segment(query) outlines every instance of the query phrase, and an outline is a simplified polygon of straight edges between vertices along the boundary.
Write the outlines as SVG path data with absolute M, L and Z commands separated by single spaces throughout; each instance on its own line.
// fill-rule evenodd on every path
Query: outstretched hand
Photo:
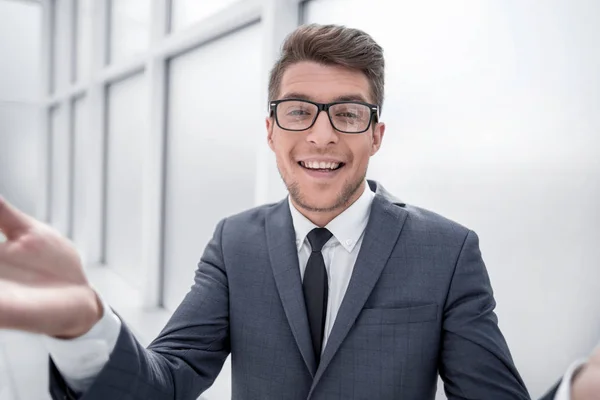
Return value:
M 72 243 L 50 227 L 25 214 L 0 197 L 0 232 L 6 237 L 6 241 L 0 244 L 0 328 L 26 331 L 64 338 L 76 337 L 85 333 L 100 319 L 102 309 L 96 294 L 89 284 L 85 276 L 78 253 Z

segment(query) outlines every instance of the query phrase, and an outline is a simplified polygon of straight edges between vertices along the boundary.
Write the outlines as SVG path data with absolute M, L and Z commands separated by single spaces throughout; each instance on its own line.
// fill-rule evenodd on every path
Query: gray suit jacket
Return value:
M 434 213 L 404 204 L 393 198 L 376 182 L 368 181 L 376 194 L 360 252 L 345 296 L 319 365 L 314 358 L 304 302 L 293 226 L 287 200 L 253 209 L 220 221 L 198 265 L 194 285 L 157 339 L 145 350 L 124 325 L 109 361 L 83 399 L 90 400 L 123 399 L 194 399 L 214 382 L 229 352 L 232 356 L 232 399 L 318 400 L 325 399 L 434 399 L 438 372 L 444 380 L 449 399 L 529 399 L 528 392 L 514 365 L 507 345 L 498 327 L 493 293 L 475 233 Z M 51 361 L 51 392 L 55 399 L 70 397 L 69 391 Z

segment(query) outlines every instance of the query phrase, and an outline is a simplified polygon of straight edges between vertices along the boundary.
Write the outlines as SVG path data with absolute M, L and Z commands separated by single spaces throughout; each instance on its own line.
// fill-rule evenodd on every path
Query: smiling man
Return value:
M 290 59 L 297 58 L 295 62 L 285 60 L 276 67 L 272 74 L 270 95 L 275 99 L 270 102 L 270 116 L 266 121 L 269 145 L 276 155 L 278 169 L 288 189 L 293 204 L 316 225 L 324 226 L 360 197 L 365 188 L 365 179 L 369 159 L 379 149 L 385 128 L 384 123 L 378 123 L 381 100 L 383 87 L 375 94 L 367 77 L 361 70 L 351 69 L 345 65 L 359 60 L 341 60 L 336 64 L 321 64 L 311 60 L 310 54 L 302 54 L 303 49 L 291 49 Z M 383 80 L 383 71 L 368 71 L 372 73 L 380 73 Z
M 386 129 L 380 117 L 384 94 L 384 62 L 382 49 L 367 33 L 346 27 L 310 25 L 300 27 L 285 40 L 281 57 L 271 72 L 266 130 L 268 143 L 276 156 L 277 166 L 290 194 L 287 199 L 225 218 L 219 223 L 198 264 L 195 283 L 158 338 L 145 350 L 126 326 L 89 286 L 72 245 L 52 230 L 0 201 L 0 227 L 9 239 L 0 249 L 0 275 L 10 289 L 0 295 L 0 326 L 47 334 L 51 353 L 51 392 L 54 398 L 112 399 L 194 399 L 212 384 L 228 355 L 232 355 L 232 398 L 237 399 L 434 399 L 438 374 L 443 378 L 448 399 L 529 399 L 497 323 L 493 293 L 475 233 L 457 223 L 394 198 L 378 182 L 365 180 L 369 161 L 379 149 Z

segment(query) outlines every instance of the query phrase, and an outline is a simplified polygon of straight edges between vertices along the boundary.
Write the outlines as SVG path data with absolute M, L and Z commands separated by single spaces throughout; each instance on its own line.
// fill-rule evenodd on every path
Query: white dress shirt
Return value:
M 103 317 L 85 334 L 77 338 L 69 340 L 63 340 L 50 337 L 44 337 L 46 346 L 57 368 L 71 389 L 79 393 L 85 392 L 92 384 L 107 362 L 116 344 L 121 328 L 121 321 L 111 309 L 104 299 L 98 294 L 102 302 L 103 308 Z
M 365 189 L 362 195 L 349 207 L 325 227 L 334 235 L 323 247 L 322 252 L 328 274 L 329 288 L 327 312 L 323 346 L 324 348 L 349 283 L 357 256 L 360 249 L 365 228 L 368 222 L 372 202 L 375 195 L 365 181 Z M 46 346 L 56 366 L 71 389 L 80 393 L 85 392 L 91 385 L 107 362 L 116 344 L 122 323 L 100 295 L 102 302 L 104 313 L 102 318 L 89 332 L 75 339 L 67 340 L 45 337 Z M 302 279 L 311 251 L 307 238 L 308 233 L 317 226 L 301 214 L 289 199 L 289 204 L 296 237 L 300 271 Z
M 368 222 L 372 202 L 375 195 L 365 183 L 365 189 L 362 195 L 348 208 L 325 226 L 333 235 L 321 250 L 324 260 L 327 272 L 329 284 L 327 310 L 322 349 L 324 350 L 339 309 L 347 289 L 362 242 L 365 229 Z M 298 211 L 289 200 L 292 219 L 295 231 L 301 277 L 303 278 L 307 263 L 312 250 L 308 241 L 307 236 L 310 231 L 318 227 Z

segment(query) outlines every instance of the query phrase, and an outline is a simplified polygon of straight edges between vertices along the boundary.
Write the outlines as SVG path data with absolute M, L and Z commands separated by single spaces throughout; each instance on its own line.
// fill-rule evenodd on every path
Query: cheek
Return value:
M 353 158 L 353 163 L 355 168 L 359 168 L 363 167 L 368 164 L 369 159 L 371 154 L 371 143 L 369 138 L 361 138 L 362 140 L 358 143 L 353 143 L 353 146 L 350 147 L 350 151 L 352 152 Z
M 289 165 L 293 164 L 293 150 L 296 144 L 293 137 L 290 137 L 290 135 L 285 135 L 280 132 L 276 132 L 278 133 L 274 133 L 273 140 L 273 148 L 277 161 L 280 165 L 286 167 Z

